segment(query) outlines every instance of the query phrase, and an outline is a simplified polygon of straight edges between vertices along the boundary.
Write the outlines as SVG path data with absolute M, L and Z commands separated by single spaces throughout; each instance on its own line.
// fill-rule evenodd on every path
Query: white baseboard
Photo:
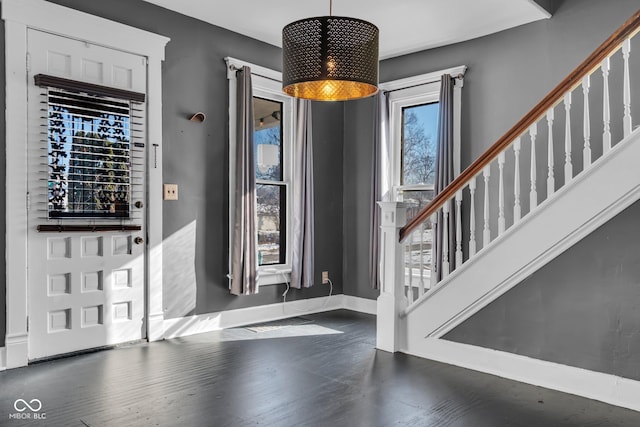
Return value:
M 165 337 L 163 336 L 164 330 L 164 316 L 163 312 L 158 314 L 150 314 L 148 317 L 148 328 L 147 339 L 151 342 L 161 340 Z
M 6 348 L 4 347 L 0 347 L 0 371 L 2 371 L 6 370 Z
M 164 319 L 164 338 L 169 339 L 201 333 L 210 332 L 228 328 L 239 327 L 257 323 L 266 322 L 298 316 L 340 309 L 346 309 L 371 314 L 376 314 L 376 301 L 339 294 L 328 297 L 321 297 L 245 308 L 172 319 Z
M 28 337 L 27 333 L 16 333 L 18 334 L 7 335 L 5 338 L 4 364 L 7 369 L 26 366 L 28 365 Z
M 427 338 L 420 345 L 410 349 L 407 353 L 437 361 L 491 374 L 505 378 L 588 398 L 617 406 L 640 411 L 640 381 L 597 372 L 495 350 L 433 338 Z
M 369 299 L 347 295 L 342 295 L 343 299 L 343 306 L 342 308 L 350 310 L 367 314 L 376 315 L 377 313 L 377 301 Z

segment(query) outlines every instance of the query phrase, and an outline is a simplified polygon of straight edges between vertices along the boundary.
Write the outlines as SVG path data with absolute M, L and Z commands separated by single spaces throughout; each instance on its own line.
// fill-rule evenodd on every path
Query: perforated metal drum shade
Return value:
M 379 31 L 376 26 L 366 21 L 348 17 L 326 16 L 305 19 L 293 22 L 283 28 L 283 91 L 289 95 L 300 98 L 327 101 L 347 100 L 370 96 L 377 92 L 378 76 L 378 49 Z

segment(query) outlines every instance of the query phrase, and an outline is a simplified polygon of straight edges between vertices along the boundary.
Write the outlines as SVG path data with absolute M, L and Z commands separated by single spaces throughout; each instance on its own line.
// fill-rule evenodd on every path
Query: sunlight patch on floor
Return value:
M 278 338 L 288 338 L 310 336 L 338 334 L 342 334 L 344 332 L 315 324 L 289 325 L 258 325 L 241 328 L 233 328 L 215 332 L 219 341 L 237 341 Z

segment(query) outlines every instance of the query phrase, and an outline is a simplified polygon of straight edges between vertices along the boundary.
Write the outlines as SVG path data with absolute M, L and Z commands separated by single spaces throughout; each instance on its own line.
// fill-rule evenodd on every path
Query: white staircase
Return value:
M 640 198 L 640 127 L 634 130 L 631 110 L 632 86 L 640 88 L 640 74 L 630 72 L 631 41 L 640 29 L 640 15 L 638 11 L 509 131 L 464 171 L 406 226 L 406 207 L 400 202 L 381 202 L 381 293 L 378 299 L 377 348 L 393 352 L 398 351 L 446 362 L 639 410 L 640 382 L 509 353 L 443 340 L 443 336 L 631 205 Z M 415 278 L 415 272 L 430 269 L 432 265 L 418 265 L 430 256 L 432 238 L 425 235 L 423 223 L 439 214 L 444 218 L 439 228 L 456 243 L 450 252 L 445 242 L 442 253 L 443 280 L 432 286 L 425 283 L 424 277 Z M 621 79 L 614 81 L 609 72 L 614 61 L 622 70 Z M 621 99 L 612 99 L 609 87 L 622 87 Z M 590 113 L 597 102 L 603 115 L 595 118 Z M 597 92 L 591 88 L 591 78 L 601 79 Z M 592 129 L 599 131 L 593 142 L 598 147 L 592 146 Z M 521 153 L 530 156 L 521 164 Z M 505 170 L 514 171 L 507 178 Z M 537 192 L 546 185 L 546 192 Z M 581 96 L 571 96 L 578 90 Z
M 425 337 L 439 338 L 513 287 L 537 270 L 619 213 L 640 198 L 640 130 L 639 128 L 577 177 L 546 200 L 536 209 L 482 250 L 473 258 L 442 281 L 415 303 L 403 311 L 401 322 L 405 331 L 400 347 L 402 351 L 418 355 Z

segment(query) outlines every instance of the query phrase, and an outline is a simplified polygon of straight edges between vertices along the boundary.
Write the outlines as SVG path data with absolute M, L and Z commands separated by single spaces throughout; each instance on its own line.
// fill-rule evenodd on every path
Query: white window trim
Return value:
M 25 198 L 27 192 L 26 169 L 27 155 L 24 144 L 27 139 L 27 71 L 25 59 L 27 55 L 27 29 L 35 29 L 147 57 L 147 140 L 157 146 L 157 168 L 148 169 L 148 189 L 160 188 L 162 181 L 162 96 L 161 65 L 169 38 L 132 27 L 42 0 L 2 0 L 2 18 L 5 22 L 6 126 L 6 158 L 12 161 L 7 163 L 5 180 L 6 188 L 6 246 L 13 249 L 6 251 L 6 285 L 7 289 L 6 314 L 6 367 L 10 368 L 28 365 L 28 331 L 27 324 L 28 311 L 27 276 L 27 216 Z M 150 342 L 164 337 L 164 327 L 162 265 L 162 199 L 160 191 L 148 191 L 148 199 L 146 287 L 147 291 L 146 304 L 147 338 Z
M 455 177 L 460 174 L 461 104 L 461 92 L 464 82 L 464 77 L 467 67 L 463 65 L 438 71 L 396 80 L 382 83 L 379 86 L 380 90 L 388 91 L 389 105 L 390 158 L 389 171 L 389 181 L 393 200 L 400 200 L 401 190 L 432 189 L 433 185 L 421 185 L 401 186 L 401 149 L 402 109 L 411 106 L 430 103 L 439 101 L 440 83 L 442 74 L 449 74 L 455 78 L 454 93 L 454 170 Z
M 232 222 L 234 215 L 235 163 L 236 128 L 236 95 L 237 83 L 236 70 L 246 66 L 251 67 L 253 95 L 267 99 L 282 102 L 284 120 L 283 135 L 283 141 L 288 142 L 283 145 L 283 180 L 288 183 L 286 193 L 287 206 L 286 219 L 286 243 L 285 264 L 259 266 L 259 286 L 290 282 L 291 264 L 292 223 L 293 169 L 293 143 L 295 128 L 295 104 L 292 98 L 283 93 L 281 84 L 282 74 L 274 70 L 231 57 L 226 57 L 227 69 L 227 77 L 229 81 L 229 220 L 229 251 L 231 247 L 233 228 Z M 229 252 L 229 275 L 231 271 L 231 256 Z

